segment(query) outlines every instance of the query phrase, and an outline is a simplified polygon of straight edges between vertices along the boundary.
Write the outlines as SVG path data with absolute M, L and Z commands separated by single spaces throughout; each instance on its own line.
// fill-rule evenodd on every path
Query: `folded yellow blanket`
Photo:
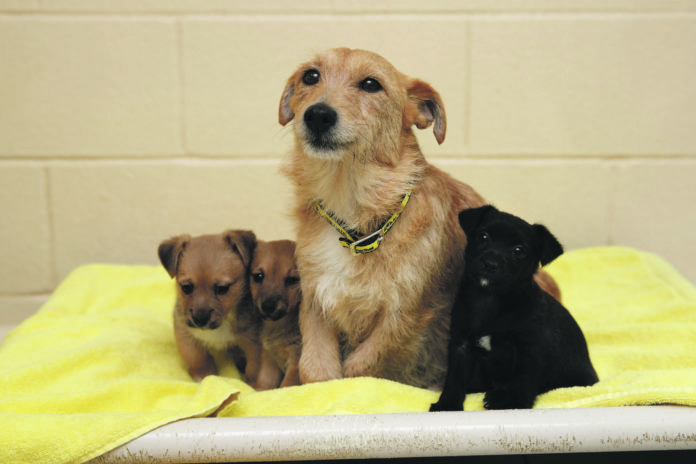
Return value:
M 73 271 L 39 312 L 12 331 L 0 346 L 0 462 L 35 463 L 84 462 L 164 424 L 184 418 L 210 415 L 231 400 L 219 415 L 236 417 L 252 416 L 424 412 L 438 396 L 434 392 L 371 378 L 348 379 L 258 393 L 242 382 L 232 364 L 224 365 L 220 374 L 195 384 L 188 376 L 174 344 L 171 315 L 175 286 L 161 267 L 138 266 L 89 265 Z M 582 326 L 601 382 L 592 387 L 560 389 L 541 395 L 534 407 L 543 408 L 633 405 L 669 403 L 696 406 L 696 289 L 659 257 L 627 248 L 607 247 L 568 252 L 547 268 L 562 287 L 564 302 Z M 466 410 L 482 409 L 482 394 L 468 395 L 465 405 Z

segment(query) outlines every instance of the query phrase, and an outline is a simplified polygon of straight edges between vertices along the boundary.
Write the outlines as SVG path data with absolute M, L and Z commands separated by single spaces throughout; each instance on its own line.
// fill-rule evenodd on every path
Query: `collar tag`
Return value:
M 374 232 L 359 239 L 355 240 L 351 234 L 344 228 L 340 224 L 333 216 L 322 208 L 319 202 L 314 202 L 314 208 L 320 216 L 326 220 L 343 236 L 338 238 L 342 247 L 349 248 L 353 256 L 369 253 L 376 250 L 380 245 L 387 233 L 394 225 L 400 216 L 409 201 L 412 192 L 410 189 L 404 196 L 400 205 L 399 211 L 392 215 L 381 228 Z

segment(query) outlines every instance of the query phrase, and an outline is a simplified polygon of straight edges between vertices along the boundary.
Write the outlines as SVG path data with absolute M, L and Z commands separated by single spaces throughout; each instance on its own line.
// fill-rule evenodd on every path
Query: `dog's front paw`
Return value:
M 304 358 L 300 360 L 298 376 L 300 384 L 305 384 L 317 382 L 321 382 L 330 380 L 341 379 L 342 377 L 341 367 L 338 361 L 332 362 L 316 363 Z
M 343 366 L 343 374 L 345 378 L 360 377 L 370 376 L 373 377 L 378 377 L 378 373 L 374 367 L 365 362 L 362 357 L 354 352 L 345 359 Z

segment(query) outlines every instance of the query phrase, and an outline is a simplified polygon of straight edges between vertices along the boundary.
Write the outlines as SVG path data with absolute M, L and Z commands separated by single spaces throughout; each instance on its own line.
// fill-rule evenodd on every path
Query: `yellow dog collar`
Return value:
M 394 225 L 407 205 L 411 196 L 412 190 L 409 190 L 403 197 L 399 210 L 388 219 L 380 229 L 359 239 L 353 238 L 358 235 L 348 231 L 328 212 L 324 210 L 319 201 L 315 202 L 313 206 L 316 212 L 329 222 L 343 237 L 338 238 L 342 247 L 349 248 L 353 256 L 369 253 L 377 249 L 388 232 Z

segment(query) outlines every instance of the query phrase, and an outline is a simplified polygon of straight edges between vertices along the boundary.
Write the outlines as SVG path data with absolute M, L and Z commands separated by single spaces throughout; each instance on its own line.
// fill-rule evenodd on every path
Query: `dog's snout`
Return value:
M 259 308 L 263 318 L 268 319 L 273 321 L 277 320 L 281 318 L 286 314 L 287 306 L 284 300 L 279 296 L 274 296 L 266 299 L 261 303 Z
M 338 119 L 338 114 L 333 108 L 326 104 L 322 103 L 318 103 L 309 107 L 304 114 L 304 120 L 306 127 L 315 134 L 323 134 L 332 128 L 336 123 Z
M 498 257 L 493 255 L 489 255 L 485 256 L 481 259 L 481 263 L 483 270 L 489 273 L 494 273 L 498 271 L 500 267 L 500 261 Z
M 195 309 L 197 310 L 190 309 L 189 312 L 190 312 L 189 325 L 194 328 L 204 328 L 209 324 L 213 310 L 206 308 L 204 309 Z

